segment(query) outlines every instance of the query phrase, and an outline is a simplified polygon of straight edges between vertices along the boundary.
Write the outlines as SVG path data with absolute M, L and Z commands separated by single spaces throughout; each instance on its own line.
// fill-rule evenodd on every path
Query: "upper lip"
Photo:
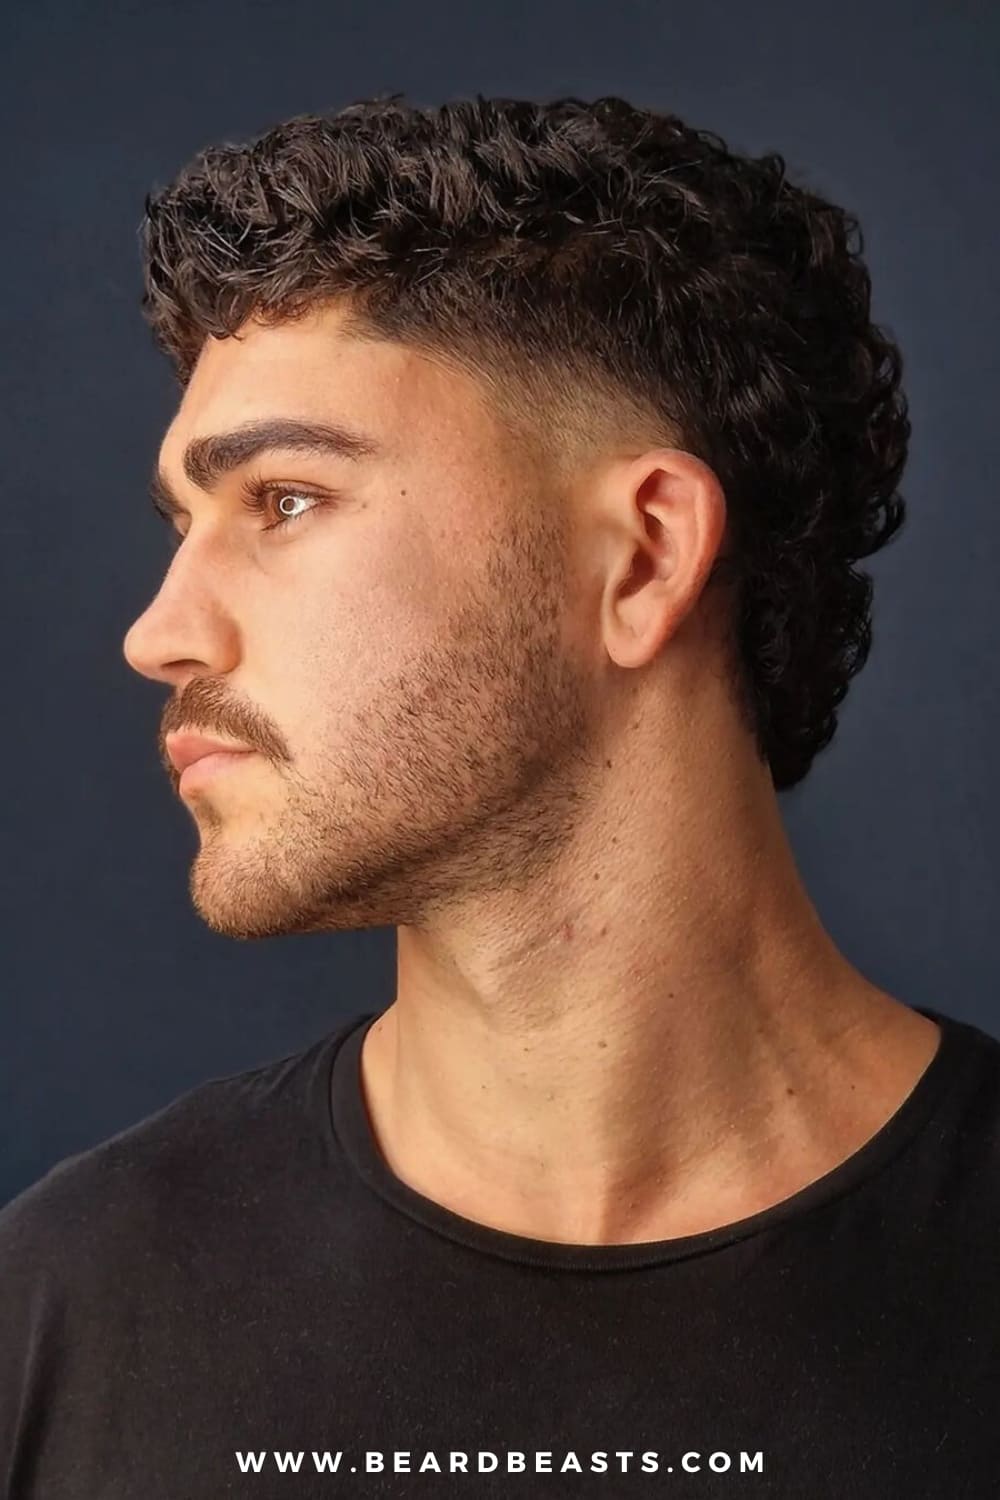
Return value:
M 177 771 L 182 772 L 190 765 L 207 755 L 220 752 L 243 753 L 253 753 L 252 748 L 243 744 L 212 739 L 195 733 L 178 733 L 166 735 L 165 744 L 168 757 Z

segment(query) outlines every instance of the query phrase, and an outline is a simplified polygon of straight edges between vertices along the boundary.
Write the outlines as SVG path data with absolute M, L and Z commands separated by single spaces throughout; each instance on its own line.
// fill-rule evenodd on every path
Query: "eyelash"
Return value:
M 240 495 L 242 505 L 253 514 L 262 515 L 266 511 L 268 500 L 275 495 L 293 494 L 297 497 L 311 500 L 315 503 L 310 509 L 292 516 L 281 515 L 280 519 L 262 527 L 262 531 L 271 531 L 304 519 L 328 501 L 327 497 L 318 495 L 308 489 L 297 485 L 276 483 L 253 475 L 245 482 Z M 172 530 L 171 543 L 174 550 L 178 549 L 187 535 Z
M 244 485 L 241 495 L 242 505 L 254 514 L 264 514 L 268 500 L 273 495 L 291 493 L 298 498 L 305 498 L 315 502 L 316 508 L 323 503 L 323 498 L 306 489 L 293 485 L 276 483 L 257 477 L 251 477 Z M 314 512 L 310 509 L 302 513 L 291 516 L 280 515 L 280 519 L 261 529 L 267 531 L 275 530 L 287 524 L 297 522 Z

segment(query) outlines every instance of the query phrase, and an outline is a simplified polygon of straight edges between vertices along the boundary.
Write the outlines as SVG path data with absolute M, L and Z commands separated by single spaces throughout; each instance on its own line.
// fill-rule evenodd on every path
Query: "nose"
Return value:
M 181 566 L 179 552 L 153 601 L 128 629 L 123 642 L 123 654 L 128 665 L 142 676 L 179 688 L 193 672 L 222 675 L 232 671 L 238 659 L 240 634 L 235 621 L 216 590 L 206 586 L 204 569 L 196 579 L 193 568 Z

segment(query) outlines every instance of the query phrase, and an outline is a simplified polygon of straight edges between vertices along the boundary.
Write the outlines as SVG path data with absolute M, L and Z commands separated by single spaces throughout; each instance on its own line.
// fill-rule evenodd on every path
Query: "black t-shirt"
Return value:
M 1000 1041 L 970 1024 L 924 1009 L 944 1030 L 935 1056 L 895 1115 L 852 1157 L 782 1203 L 723 1228 L 656 1243 L 594 1247 L 533 1240 L 471 1222 L 412 1190 L 391 1172 L 373 1137 L 360 1086 L 359 1054 L 370 1011 L 293 1056 L 198 1086 L 143 1121 L 60 1164 L 0 1212 L 0 1494 L 11 1500 L 217 1500 L 222 1497 L 442 1496 L 534 1497 L 781 1497 L 785 1500 L 983 1500 L 1000 1495 Z

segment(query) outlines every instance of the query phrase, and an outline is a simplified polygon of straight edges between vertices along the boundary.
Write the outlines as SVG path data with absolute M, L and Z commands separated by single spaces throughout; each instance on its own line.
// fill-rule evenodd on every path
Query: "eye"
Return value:
M 323 498 L 292 485 L 286 485 L 252 479 L 247 484 L 242 493 L 242 504 L 255 515 L 269 513 L 273 507 L 278 513 L 278 518 L 262 528 L 266 531 L 274 530 L 305 518 L 315 508 L 324 503 Z M 297 510 L 293 508 L 297 501 L 307 501 L 307 510 Z
M 306 519 L 319 508 L 331 502 L 334 496 L 317 494 L 294 483 L 279 483 L 252 476 L 245 483 L 240 493 L 241 505 L 255 515 L 276 514 L 277 518 L 259 529 L 265 531 L 276 530 Z M 188 533 L 178 531 L 175 526 L 170 533 L 171 549 L 177 551 Z M 306 502 L 306 508 L 295 508 L 297 502 Z

